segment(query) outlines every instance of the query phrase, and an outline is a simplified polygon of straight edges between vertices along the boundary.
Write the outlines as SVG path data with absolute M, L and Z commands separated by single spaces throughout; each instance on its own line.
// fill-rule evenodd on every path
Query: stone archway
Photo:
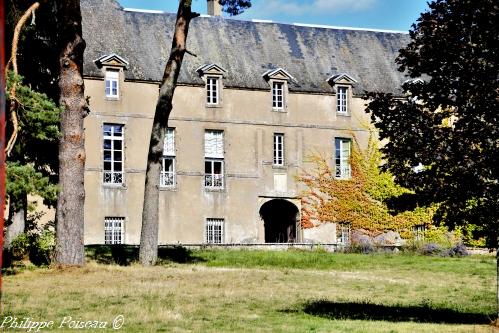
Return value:
M 289 201 L 282 199 L 273 199 L 268 201 L 262 205 L 259 211 L 260 216 L 264 222 L 265 236 L 265 243 L 286 243 L 295 242 L 297 238 L 297 232 L 296 228 L 299 211 L 298 207 Z

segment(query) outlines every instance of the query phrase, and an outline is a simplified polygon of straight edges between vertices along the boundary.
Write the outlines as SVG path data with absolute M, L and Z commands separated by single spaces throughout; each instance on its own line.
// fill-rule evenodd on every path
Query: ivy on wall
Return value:
M 407 238 L 412 237 L 412 227 L 418 225 L 431 225 L 435 207 L 418 207 L 411 211 L 407 211 L 393 216 L 384 202 L 386 199 L 399 196 L 410 191 L 394 183 L 392 174 L 381 170 L 382 157 L 378 147 L 379 143 L 374 134 L 370 134 L 367 150 L 361 150 L 355 141 L 352 145 L 351 160 L 351 179 L 337 179 L 327 158 L 317 153 L 308 157 L 307 162 L 313 166 L 302 172 L 296 179 L 306 187 L 301 196 L 302 210 L 302 218 L 301 223 L 303 228 L 310 228 L 323 223 L 349 223 L 352 229 L 362 229 L 370 231 L 381 231 L 392 230 L 397 231 Z

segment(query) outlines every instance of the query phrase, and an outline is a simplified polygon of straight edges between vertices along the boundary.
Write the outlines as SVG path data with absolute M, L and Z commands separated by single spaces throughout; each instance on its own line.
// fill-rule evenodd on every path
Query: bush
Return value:
M 345 250 L 345 252 L 350 253 L 355 253 L 370 254 L 376 252 L 376 249 L 374 245 L 370 243 L 364 242 L 360 242 L 362 243 L 353 243 L 348 246 Z
M 466 247 L 462 244 L 459 244 L 447 250 L 444 254 L 445 256 L 456 257 L 461 257 L 468 256 L 469 254 Z
M 426 243 L 420 250 L 422 255 L 437 255 L 441 253 L 442 253 L 442 248 L 439 244 L 433 243 Z
M 55 235 L 53 231 L 49 229 L 44 229 L 40 232 L 36 232 L 22 233 L 15 238 L 11 243 L 10 250 L 13 260 L 22 260 L 29 259 L 33 264 L 38 266 L 50 264 L 55 246 Z
M 22 260 L 27 258 L 29 254 L 30 242 L 30 238 L 28 234 L 26 233 L 22 233 L 13 239 L 10 245 L 10 251 L 14 260 Z

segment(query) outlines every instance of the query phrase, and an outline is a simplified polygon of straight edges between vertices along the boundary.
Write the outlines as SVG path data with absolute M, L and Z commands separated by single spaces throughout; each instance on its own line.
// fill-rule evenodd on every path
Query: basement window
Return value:
M 205 242 L 209 244 L 220 244 L 224 243 L 224 219 L 219 219 L 209 218 L 206 220 L 205 231 Z
M 120 244 L 124 244 L 124 225 L 125 217 L 105 217 L 104 226 L 104 243 L 109 245 Z

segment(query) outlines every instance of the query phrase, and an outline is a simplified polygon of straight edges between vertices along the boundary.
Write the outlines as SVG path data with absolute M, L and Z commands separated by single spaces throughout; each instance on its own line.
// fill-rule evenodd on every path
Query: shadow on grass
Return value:
M 368 320 L 398 322 L 444 323 L 447 324 L 489 324 L 490 320 L 488 316 L 480 313 L 464 313 L 449 309 L 439 309 L 435 308 L 430 304 L 424 304 L 417 306 L 385 305 L 375 304 L 364 302 L 333 302 L 325 300 L 319 300 L 306 303 L 303 308 L 302 311 L 308 314 L 330 319 Z
M 125 266 L 127 266 L 139 260 L 139 246 L 121 245 L 90 245 L 86 247 L 86 254 L 87 258 L 102 264 L 115 264 Z M 158 250 L 158 264 L 171 262 L 180 263 L 192 263 L 205 261 L 203 259 L 193 255 L 192 251 L 182 246 L 170 246 L 166 247 L 160 247 Z

